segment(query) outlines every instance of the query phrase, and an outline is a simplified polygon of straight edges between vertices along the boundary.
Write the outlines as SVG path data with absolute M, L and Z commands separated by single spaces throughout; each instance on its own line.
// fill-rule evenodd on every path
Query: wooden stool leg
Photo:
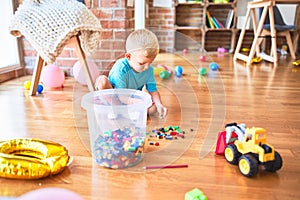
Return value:
M 31 85 L 30 90 L 30 94 L 31 96 L 35 96 L 37 91 L 38 86 L 40 78 L 40 75 L 43 67 L 45 63 L 43 59 L 39 56 L 41 55 L 37 55 L 37 56 L 35 64 L 34 71 L 32 77 Z
M 273 6 L 270 6 L 268 10 L 269 10 L 270 27 L 271 35 L 271 56 L 273 57 L 273 61 L 275 65 L 276 64 L 278 60 L 277 52 L 277 48 L 276 33 L 274 17 Z
M 292 41 L 291 36 L 289 31 L 288 30 L 285 34 L 285 36 L 290 52 L 291 56 L 294 60 L 296 57 L 294 47 Z
M 234 55 L 233 59 L 236 60 L 239 58 L 242 59 L 243 60 L 245 60 L 239 57 L 243 56 L 241 57 L 245 58 L 244 56 L 239 53 L 242 46 L 243 41 L 246 30 L 247 23 L 249 19 L 250 15 L 250 11 L 251 9 L 249 8 L 247 9 L 246 18 L 243 29 L 241 31 L 237 44 Z
M 81 65 L 82 66 L 83 66 L 85 77 L 88 87 L 90 91 L 95 91 L 95 89 L 91 74 L 86 61 L 86 57 L 84 52 L 81 47 L 80 42 L 78 34 L 75 38 L 75 47 L 76 53 L 79 58 Z

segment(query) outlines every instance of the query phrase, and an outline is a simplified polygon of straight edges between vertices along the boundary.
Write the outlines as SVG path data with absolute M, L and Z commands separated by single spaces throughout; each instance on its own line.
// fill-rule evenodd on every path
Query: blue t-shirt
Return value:
M 116 62 L 110 71 L 108 78 L 114 89 L 115 88 L 122 88 L 133 89 L 142 90 L 143 86 L 146 85 L 146 89 L 150 92 L 154 92 L 157 91 L 156 83 L 154 75 L 154 70 L 152 64 L 146 71 L 140 72 L 136 72 L 131 68 L 127 59 L 128 58 L 123 58 L 116 61 Z

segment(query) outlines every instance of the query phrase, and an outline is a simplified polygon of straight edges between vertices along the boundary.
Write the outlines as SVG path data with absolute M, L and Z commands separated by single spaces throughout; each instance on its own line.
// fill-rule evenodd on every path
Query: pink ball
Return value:
M 203 55 L 201 56 L 200 57 L 200 61 L 205 62 L 206 61 L 206 57 L 207 56 Z
M 60 188 L 41 188 L 43 189 L 39 189 L 31 191 L 17 198 L 16 200 L 55 200 L 84 200 L 83 198 L 74 192 L 71 191 L 66 189 Z
M 87 85 L 85 76 L 84 71 L 80 62 L 81 61 L 77 61 L 73 66 L 73 74 L 76 81 L 83 85 Z M 99 75 L 98 67 L 97 67 L 96 63 L 90 60 L 87 60 L 88 68 L 89 68 L 93 83 L 95 83 L 96 79 Z
M 62 87 L 64 82 L 65 78 L 64 72 L 57 66 L 52 64 L 48 64 L 50 65 L 45 66 L 42 71 L 41 74 L 41 80 L 47 87 L 54 88 Z

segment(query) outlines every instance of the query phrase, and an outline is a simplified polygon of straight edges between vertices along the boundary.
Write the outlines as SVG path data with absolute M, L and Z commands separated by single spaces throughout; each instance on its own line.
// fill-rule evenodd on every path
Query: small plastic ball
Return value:
M 210 62 L 209 68 L 213 71 L 219 70 L 218 69 L 219 67 L 217 63 L 213 62 L 211 64 Z
M 43 85 L 39 84 L 38 83 L 37 91 L 40 95 L 41 94 L 43 90 Z
M 161 71 L 159 75 L 161 77 L 159 78 L 165 79 L 169 78 L 171 74 L 167 71 L 165 70 L 163 71 Z
M 26 90 L 29 90 L 31 86 L 31 81 L 25 81 L 23 85 Z
M 155 67 L 154 70 L 154 75 L 159 75 L 162 70 L 163 72 L 164 68 L 160 67 Z
M 200 57 L 200 61 L 205 62 L 206 60 L 206 56 L 205 55 L 201 55 Z
M 184 54 L 188 53 L 188 49 L 184 48 L 183 50 L 183 54 Z
M 181 66 L 176 66 L 174 70 L 174 72 L 177 77 L 181 77 L 182 75 L 182 73 L 183 71 Z
M 203 76 L 207 74 L 207 72 L 206 68 L 201 67 L 198 72 L 199 72 L 200 75 Z

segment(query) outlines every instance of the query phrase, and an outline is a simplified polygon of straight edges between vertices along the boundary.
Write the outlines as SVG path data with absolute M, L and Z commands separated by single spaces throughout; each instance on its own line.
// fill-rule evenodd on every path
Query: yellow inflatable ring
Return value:
M 57 174 L 64 170 L 64 169 L 68 164 L 70 160 L 67 149 L 63 146 L 57 143 L 49 141 L 37 139 L 31 139 L 26 138 L 22 139 L 16 139 L 4 141 L 0 142 L 0 177 L 16 179 L 38 179 Z

